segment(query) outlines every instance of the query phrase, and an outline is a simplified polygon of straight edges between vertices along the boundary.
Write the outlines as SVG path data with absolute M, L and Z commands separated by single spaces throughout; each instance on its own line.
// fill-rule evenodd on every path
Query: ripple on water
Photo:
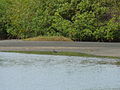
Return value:
M 120 74 L 119 59 L 95 58 L 81 57 L 68 56 L 64 56 L 44 55 L 27 54 L 11 53 L 2 53 L 4 52 L 0 53 L 0 89 L 3 90 L 120 90 Z

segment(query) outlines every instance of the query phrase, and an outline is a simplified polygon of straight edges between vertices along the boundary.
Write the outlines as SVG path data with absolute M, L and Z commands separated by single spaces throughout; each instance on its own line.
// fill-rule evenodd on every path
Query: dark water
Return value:
M 24 54 L 12 53 L 0 53 L 0 90 L 120 90 L 120 73 L 119 60 L 112 59 L 98 58 L 94 58 L 76 57 L 62 56 L 42 55 Z

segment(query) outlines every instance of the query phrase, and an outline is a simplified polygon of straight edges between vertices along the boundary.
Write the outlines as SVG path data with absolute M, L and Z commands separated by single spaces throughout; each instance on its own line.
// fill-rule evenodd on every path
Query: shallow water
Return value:
M 13 53 L 6 53 L 0 52 L 0 90 L 120 90 L 120 69 L 119 64 L 118 64 L 120 60 L 116 59 L 96 58 L 78 57 L 68 56 L 64 56 L 44 55 L 25 54 Z

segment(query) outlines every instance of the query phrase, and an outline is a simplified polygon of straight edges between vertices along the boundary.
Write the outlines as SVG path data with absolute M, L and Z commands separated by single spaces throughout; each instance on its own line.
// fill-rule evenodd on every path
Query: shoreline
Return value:
M 112 43 L 96 42 L 71 42 L 55 41 L 30 41 L 14 40 L 2 40 L 4 41 L 0 41 L 0 52 L 5 52 L 9 51 L 8 52 L 12 51 L 17 52 L 55 52 L 53 51 L 58 52 L 65 52 L 80 53 L 92 56 L 109 57 L 116 57 L 120 58 L 120 43 Z
M 108 56 L 101 56 L 89 54 L 76 52 L 60 52 L 46 51 L 3 51 L 1 52 L 13 53 L 17 53 L 30 54 L 43 55 L 53 55 L 66 56 L 72 56 L 85 57 L 92 57 L 95 58 L 93 57 L 98 58 L 103 58 L 116 59 L 120 59 L 120 57 Z

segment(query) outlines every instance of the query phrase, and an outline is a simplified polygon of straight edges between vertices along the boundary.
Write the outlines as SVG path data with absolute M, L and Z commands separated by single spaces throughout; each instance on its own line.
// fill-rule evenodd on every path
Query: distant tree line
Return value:
M 120 41 L 120 0 L 0 0 L 0 39 L 15 38 L 26 38 L 40 36 L 62 36 L 71 38 L 72 40 L 79 41 Z

